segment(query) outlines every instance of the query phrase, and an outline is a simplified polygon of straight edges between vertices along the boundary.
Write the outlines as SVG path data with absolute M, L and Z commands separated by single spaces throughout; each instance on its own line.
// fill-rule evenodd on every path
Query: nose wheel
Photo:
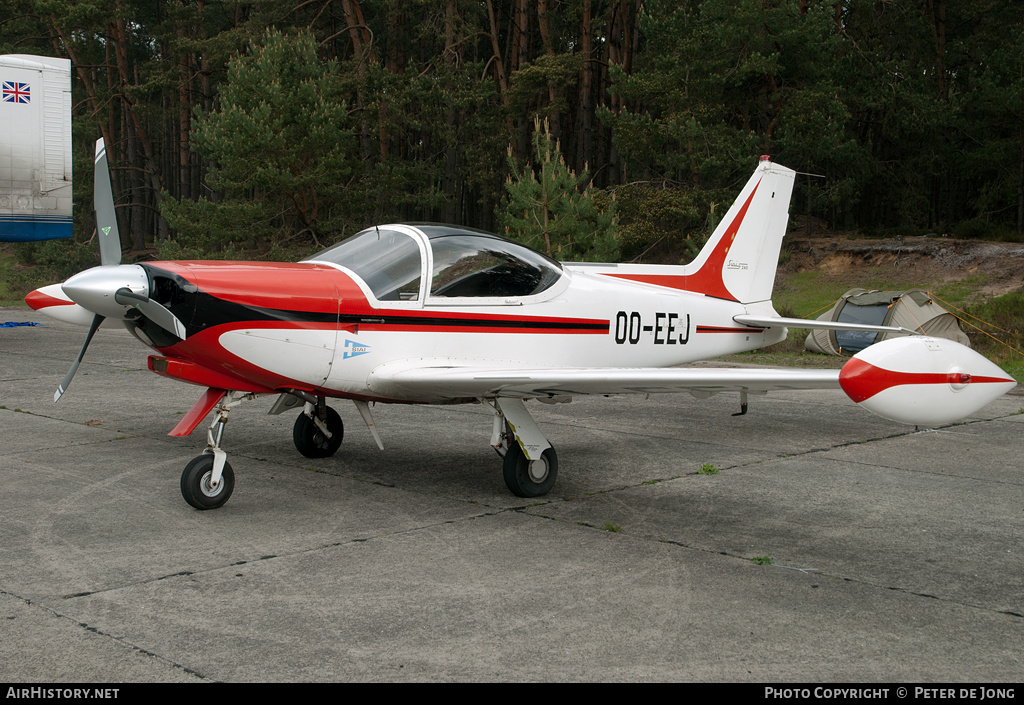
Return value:
M 181 494 L 188 504 L 197 509 L 202 510 L 218 508 L 228 501 L 233 491 L 234 483 L 234 474 L 230 465 L 225 461 L 218 481 L 214 483 L 213 476 L 215 458 L 214 454 L 204 454 L 192 460 L 186 467 L 181 477 Z
M 207 433 L 207 447 L 203 454 L 195 458 L 187 464 L 181 476 L 180 487 L 182 495 L 186 502 L 193 507 L 200 510 L 216 509 L 226 503 L 232 494 L 234 486 L 234 472 L 226 459 L 227 455 L 220 447 L 224 430 L 231 409 L 254 395 L 238 392 L 227 392 L 216 404 L 216 413 Z

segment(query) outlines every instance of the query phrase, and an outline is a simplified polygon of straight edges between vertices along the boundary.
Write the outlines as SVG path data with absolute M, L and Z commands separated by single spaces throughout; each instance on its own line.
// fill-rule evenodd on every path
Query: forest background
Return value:
M 273 257 L 293 260 L 376 222 L 425 221 L 456 223 L 517 237 L 561 259 L 687 260 L 753 170 L 761 153 L 800 172 L 790 213 L 835 229 L 898 235 L 931 232 L 967 237 L 1020 239 L 1024 225 L 1024 10 L 1010 0 L 98 0 L 6 0 L 0 7 L 0 51 L 71 58 L 76 204 L 91 204 L 93 141 L 102 135 L 108 144 L 125 249 L 168 257 Z M 19 250 L 64 277 L 95 262 L 90 208 L 76 207 L 74 242 L 42 243 Z

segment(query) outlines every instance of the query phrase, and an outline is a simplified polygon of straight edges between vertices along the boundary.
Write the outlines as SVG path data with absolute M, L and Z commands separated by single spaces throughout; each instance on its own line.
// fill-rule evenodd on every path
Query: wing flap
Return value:
M 386 365 L 372 372 L 370 385 L 375 391 L 454 399 L 472 397 L 534 397 L 652 393 L 668 393 L 686 391 L 748 391 L 755 392 L 794 389 L 839 389 L 839 370 L 809 370 L 758 368 L 531 368 L 507 369 L 467 366 L 417 366 L 397 368 Z

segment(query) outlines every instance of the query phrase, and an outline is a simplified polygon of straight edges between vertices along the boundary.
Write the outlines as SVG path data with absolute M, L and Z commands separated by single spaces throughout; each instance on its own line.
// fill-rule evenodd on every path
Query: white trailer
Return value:
M 26 55 L 0 55 L 0 191 L 0 241 L 27 241 L 72 237 L 72 169 L 70 60 Z

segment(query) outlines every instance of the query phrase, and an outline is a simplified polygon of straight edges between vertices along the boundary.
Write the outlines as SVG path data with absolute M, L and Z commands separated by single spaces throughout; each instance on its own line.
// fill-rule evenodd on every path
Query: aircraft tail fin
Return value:
M 762 157 L 761 162 L 698 256 L 689 264 L 681 266 L 628 264 L 615 266 L 600 274 L 704 295 L 745 304 L 770 300 L 783 238 L 787 229 L 789 205 L 796 173 L 792 170 L 771 162 L 768 157 Z
M 787 229 L 789 205 L 795 178 L 795 171 L 772 162 L 765 156 L 698 256 L 687 266 L 686 289 L 715 297 L 747 303 L 767 300 L 771 297 L 782 241 Z

